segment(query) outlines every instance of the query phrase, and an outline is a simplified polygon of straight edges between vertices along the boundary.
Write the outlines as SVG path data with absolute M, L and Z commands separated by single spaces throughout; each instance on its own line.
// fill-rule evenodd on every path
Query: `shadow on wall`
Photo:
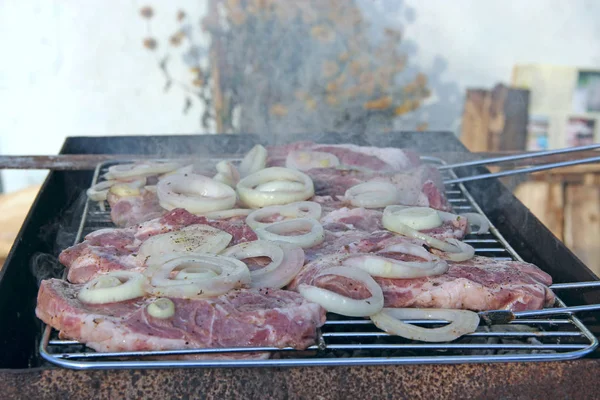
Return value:
M 196 18 L 181 10 L 176 17 L 180 24 L 180 29 L 168 38 L 155 38 L 150 35 L 152 23 L 160 23 L 157 12 L 145 6 L 141 15 L 148 20 L 148 36 L 144 41 L 145 46 L 156 53 L 166 79 L 165 90 L 181 90 L 185 94 L 184 112 L 194 112 L 194 104 L 202 104 L 205 111 L 201 117 L 203 128 L 217 132 L 274 134 L 312 132 L 340 132 L 357 135 L 398 130 L 455 130 L 462 106 L 462 97 L 457 84 L 444 82 L 441 77 L 448 63 L 440 57 L 428 72 L 410 63 L 410 57 L 418 52 L 417 44 L 403 39 L 403 27 L 416 20 L 415 12 L 402 1 L 390 0 L 309 0 L 301 2 L 286 2 L 243 0 L 223 2 L 208 0 L 207 12 L 199 26 L 193 22 Z M 178 73 L 175 63 L 183 64 L 185 68 Z M 169 46 L 156 46 L 167 41 Z

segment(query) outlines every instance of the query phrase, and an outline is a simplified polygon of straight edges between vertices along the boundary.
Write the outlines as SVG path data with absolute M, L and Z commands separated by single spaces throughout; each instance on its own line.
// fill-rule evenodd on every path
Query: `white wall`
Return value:
M 593 0 L 560 1 L 544 0 L 511 0 L 507 1 L 487 0 L 409 0 L 409 4 L 416 10 L 416 20 L 406 31 L 406 36 L 418 43 L 417 62 L 424 65 L 432 63 L 435 56 L 439 55 L 448 61 L 447 79 L 458 81 L 461 87 L 487 87 L 501 80 L 508 81 L 514 64 L 542 63 L 600 68 L 600 2 Z
M 141 42 L 146 33 L 146 24 L 139 16 L 139 8 L 144 4 L 156 5 L 158 1 L 142 1 L 4 0 L 0 5 L 0 154 L 56 154 L 66 135 L 160 134 L 165 133 L 193 133 L 201 131 L 198 111 L 185 116 L 181 113 L 183 98 L 180 92 L 162 93 L 163 78 L 156 65 L 154 55 L 143 48 Z M 562 1 L 539 0 L 484 1 L 480 0 L 406 0 L 415 11 L 415 21 L 406 27 L 406 38 L 414 41 L 418 51 L 409 60 L 425 70 L 432 68 L 436 57 L 441 57 L 448 64 L 441 78 L 448 82 L 456 82 L 461 92 L 472 86 L 489 87 L 500 81 L 509 82 L 512 66 L 517 63 L 547 63 L 600 68 L 600 2 L 593 0 Z M 161 23 L 152 25 L 158 37 L 175 31 L 175 14 L 180 5 L 199 19 L 204 0 L 186 0 L 179 2 L 161 2 L 157 8 Z M 9 191 L 40 181 L 45 173 L 4 171 L 3 176 L 5 189 Z M 435 115 L 429 115 L 435 123 Z
M 109 135 L 132 134 L 197 133 L 200 129 L 198 114 L 182 115 L 183 97 L 177 90 L 163 93 L 163 78 L 155 60 L 155 55 L 141 46 L 146 32 L 146 23 L 139 15 L 140 6 L 153 2 L 121 1 L 35 0 L 2 0 L 0 4 L 0 86 L 0 153 L 5 154 L 50 154 L 57 153 L 65 137 L 71 135 Z M 43 180 L 46 172 L 4 171 L 3 182 L 6 192 Z M 177 7 L 169 2 L 162 2 L 159 8 L 162 18 L 153 28 L 157 36 L 175 32 Z M 186 1 L 186 9 L 201 14 L 202 1 Z

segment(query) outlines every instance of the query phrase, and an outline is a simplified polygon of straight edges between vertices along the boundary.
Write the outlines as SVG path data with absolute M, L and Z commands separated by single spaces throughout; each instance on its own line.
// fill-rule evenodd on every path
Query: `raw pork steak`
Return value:
M 290 347 L 304 349 L 315 343 L 318 328 L 325 323 L 325 312 L 320 306 L 308 302 L 297 293 L 282 290 L 250 289 L 236 290 L 215 298 L 187 300 L 172 299 L 175 304 L 175 315 L 167 319 L 158 319 L 149 315 L 145 307 L 153 298 L 146 298 L 102 305 L 85 304 L 78 300 L 77 295 L 82 286 L 55 279 L 42 281 L 38 296 L 36 316 L 60 332 L 61 336 L 77 340 L 99 352 L 162 350 L 258 346 Z
M 548 287 L 552 282 L 551 277 L 533 264 L 513 261 L 500 261 L 485 257 L 475 257 L 470 260 L 458 263 L 450 262 L 450 268 L 445 274 L 423 278 L 405 279 L 374 278 L 383 289 L 386 307 L 396 307 L 467 309 L 476 311 L 502 309 L 515 311 L 539 309 L 554 304 L 554 295 Z M 339 265 L 349 255 L 329 255 L 307 264 L 290 284 L 288 289 L 296 289 L 302 283 L 317 285 L 354 298 L 365 298 L 369 296 L 365 288 L 351 283 L 345 278 L 332 275 L 323 275 L 314 282 L 314 276 L 323 269 Z M 411 257 L 399 256 L 408 260 Z M 394 257 L 390 254 L 384 255 L 388 257 Z
M 63 250 L 59 256 L 60 262 L 68 268 L 68 280 L 74 283 L 83 283 L 92 279 L 98 274 L 116 270 L 142 268 L 144 261 L 136 258 L 136 252 L 144 241 L 150 237 L 159 234 L 175 231 L 193 224 L 205 224 L 225 231 L 233 236 L 232 244 L 249 241 L 256 240 L 256 235 L 245 223 L 244 219 L 236 218 L 224 220 L 208 220 L 204 217 L 198 217 L 182 209 L 175 209 L 159 218 L 126 228 L 108 228 L 93 232 L 86 236 L 83 242 Z

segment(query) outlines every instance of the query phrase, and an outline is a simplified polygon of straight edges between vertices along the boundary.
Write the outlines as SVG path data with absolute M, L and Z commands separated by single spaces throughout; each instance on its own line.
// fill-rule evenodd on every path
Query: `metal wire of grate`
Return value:
M 287 348 L 258 347 L 195 349 L 182 350 L 98 353 L 75 341 L 59 339 L 57 332 L 46 325 L 40 345 L 40 354 L 44 359 L 59 366 L 76 369 L 168 368 L 181 367 L 253 367 L 351 365 L 408 364 L 427 363 L 466 363 L 528 361 L 551 361 L 576 359 L 593 351 L 598 345 L 597 339 L 575 315 L 564 315 L 529 318 L 518 318 L 505 325 L 480 326 L 477 331 L 449 343 L 423 343 L 389 335 L 375 327 L 370 320 L 346 317 L 330 313 L 325 324 L 320 330 L 317 343 L 303 351 Z M 463 240 L 476 248 L 476 254 L 500 260 L 522 260 L 491 223 L 490 233 L 483 235 L 469 235 Z M 85 235 L 95 230 L 113 226 L 108 208 L 103 209 L 95 203 L 87 201 L 76 241 L 77 244 Z M 484 214 L 462 183 L 446 185 L 446 195 L 456 213 L 473 212 Z M 434 327 L 443 325 L 447 321 L 425 320 L 413 320 L 415 324 Z M 109 163 L 98 165 L 93 182 L 97 182 Z M 268 359 L 248 359 L 249 353 L 269 353 Z M 429 157 L 421 157 L 424 161 L 438 165 L 444 164 L 442 160 Z M 456 178 L 453 170 L 446 170 L 441 173 L 446 180 Z M 566 306 L 557 296 L 556 307 Z

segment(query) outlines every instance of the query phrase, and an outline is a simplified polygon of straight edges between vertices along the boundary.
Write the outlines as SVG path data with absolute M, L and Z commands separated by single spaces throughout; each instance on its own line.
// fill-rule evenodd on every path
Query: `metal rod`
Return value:
M 561 307 L 538 310 L 524 311 L 515 312 L 513 313 L 515 317 L 524 317 L 541 316 L 561 314 L 570 314 L 580 312 L 600 310 L 600 304 L 593 304 L 589 305 L 585 305 L 566 307 Z
M 514 161 L 533 158 L 543 157 L 553 155 L 563 154 L 588 150 L 592 150 L 600 148 L 600 144 L 594 144 L 590 145 L 561 149 L 527 153 L 515 155 L 497 157 L 485 159 L 452 164 L 443 165 L 438 167 L 439 170 L 446 170 L 455 168 L 475 166 L 481 165 L 496 164 L 504 162 Z
M 166 156 L 162 155 L 122 154 L 67 154 L 63 155 L 20 155 L 16 156 L 0 155 L 0 169 L 23 169 L 46 170 L 94 170 L 98 164 L 109 161 L 124 161 L 131 162 L 147 160 L 163 160 L 168 159 L 189 162 L 199 161 L 206 162 L 218 161 L 223 159 L 232 160 L 240 159 L 240 155 L 214 155 L 210 158 L 194 157 L 188 154 Z
M 600 281 L 592 281 L 588 282 L 579 282 L 567 283 L 553 284 L 548 287 L 553 290 L 562 289 L 570 289 L 587 288 L 600 287 Z
M 600 156 L 598 157 L 594 157 L 577 160 L 558 162 L 537 166 L 493 173 L 490 173 L 477 175 L 452 179 L 444 181 L 445 184 L 452 184 L 472 181 L 492 178 L 496 178 L 515 175 L 535 172 L 564 167 L 583 164 L 595 163 L 600 162 Z

